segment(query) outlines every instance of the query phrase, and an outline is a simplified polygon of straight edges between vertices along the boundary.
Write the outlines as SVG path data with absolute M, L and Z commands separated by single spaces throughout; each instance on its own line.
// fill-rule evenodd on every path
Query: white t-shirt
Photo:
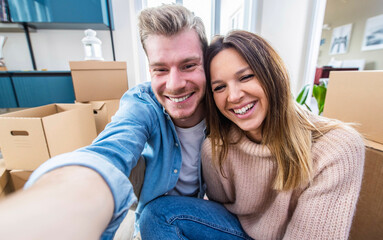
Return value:
M 199 186 L 199 172 L 198 174 L 200 152 L 202 143 L 205 137 L 204 134 L 205 126 L 206 128 L 205 120 L 203 120 L 198 124 L 190 128 L 185 128 L 175 127 L 181 144 L 182 164 L 181 169 L 177 183 L 174 189 L 167 194 L 172 195 L 179 195 L 188 196 L 196 194 L 198 190 Z

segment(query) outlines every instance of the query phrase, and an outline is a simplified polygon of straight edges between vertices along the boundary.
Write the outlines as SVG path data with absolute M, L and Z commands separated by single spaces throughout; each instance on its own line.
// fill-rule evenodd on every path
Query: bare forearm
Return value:
M 112 216 L 114 206 L 112 195 L 107 185 L 100 175 L 91 169 L 75 166 L 71 166 L 58 169 L 46 174 L 42 177 L 30 188 L 24 191 L 21 191 L 0 202 L 0 230 L 1 234 L 4 239 L 98 239 L 109 222 Z

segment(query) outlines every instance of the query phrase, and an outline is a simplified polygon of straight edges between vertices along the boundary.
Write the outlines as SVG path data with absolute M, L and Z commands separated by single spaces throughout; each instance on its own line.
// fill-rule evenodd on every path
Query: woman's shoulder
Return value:
M 362 135 L 357 132 L 354 128 L 346 124 L 340 124 L 339 126 L 327 132 L 320 137 L 314 141 L 312 148 L 312 155 L 314 162 L 319 168 L 331 165 L 337 165 L 339 164 L 343 166 L 347 165 L 351 168 L 356 168 L 363 165 L 364 161 L 365 150 L 365 146 L 364 141 Z
M 358 126 L 351 123 L 345 123 L 338 120 L 328 118 L 320 116 L 314 116 L 312 113 L 310 116 L 310 121 L 318 128 L 320 132 L 325 132 L 322 134 L 318 134 L 321 136 L 314 140 L 314 142 L 325 142 L 326 144 L 339 146 L 340 147 L 347 147 L 351 145 L 356 146 L 354 147 L 364 148 L 364 141 L 363 137 L 354 127 Z
M 363 137 L 352 125 L 344 123 L 339 123 L 339 125 L 333 129 L 328 131 L 327 133 L 323 134 L 323 136 L 319 138 L 319 141 L 325 141 L 329 144 L 331 145 L 335 145 L 341 147 L 348 147 L 353 146 L 359 148 L 364 148 L 364 141 Z

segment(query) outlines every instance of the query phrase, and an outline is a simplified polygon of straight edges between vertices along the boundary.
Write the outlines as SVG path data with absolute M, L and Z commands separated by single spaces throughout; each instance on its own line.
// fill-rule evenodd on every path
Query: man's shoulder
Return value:
M 129 99 L 129 101 L 132 101 L 131 98 L 145 100 L 154 100 L 155 102 L 159 102 L 156 99 L 154 92 L 152 91 L 151 84 L 150 82 L 143 82 L 129 89 L 120 100 L 125 101 Z
M 126 92 L 129 93 L 133 94 L 138 93 L 146 93 L 151 95 L 155 95 L 154 94 L 151 87 L 151 82 L 143 82 L 131 88 Z
M 129 89 L 122 97 L 120 101 L 119 113 L 122 113 L 124 116 L 128 111 L 130 114 L 135 113 L 139 115 L 146 116 L 150 113 L 154 114 L 160 110 L 162 110 L 162 106 L 157 100 L 152 90 L 150 82 L 145 82 L 139 84 L 134 87 Z

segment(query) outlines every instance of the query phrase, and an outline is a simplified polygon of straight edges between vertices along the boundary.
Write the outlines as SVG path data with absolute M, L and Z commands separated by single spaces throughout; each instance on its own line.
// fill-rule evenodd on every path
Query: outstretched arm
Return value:
M 44 175 L 32 186 L 26 190 L 18 192 L 5 199 L 0 202 L 0 231 L 3 239 L 99 239 L 112 217 L 114 207 L 113 196 L 108 186 L 102 177 L 98 173 L 91 169 L 85 167 L 75 166 L 68 166 L 51 171 Z

